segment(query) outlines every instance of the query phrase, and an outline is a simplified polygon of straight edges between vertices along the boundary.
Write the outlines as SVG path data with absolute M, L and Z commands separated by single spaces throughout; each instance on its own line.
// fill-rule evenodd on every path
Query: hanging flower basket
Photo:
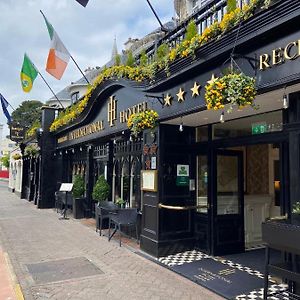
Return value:
M 248 105 L 253 106 L 251 107 L 256 108 L 254 101 L 256 94 L 256 85 L 255 78 L 249 77 L 242 73 L 231 73 L 219 78 L 216 78 L 209 83 L 206 87 L 205 97 L 207 109 L 212 109 L 216 110 L 224 108 L 226 104 L 231 104 L 228 112 L 231 112 L 233 105 L 237 105 L 240 109 Z
M 157 125 L 158 118 L 158 114 L 156 111 L 152 110 L 148 110 L 139 113 L 131 114 L 127 122 L 127 125 L 131 132 L 133 136 L 137 137 L 143 130 L 148 129 L 154 129 Z

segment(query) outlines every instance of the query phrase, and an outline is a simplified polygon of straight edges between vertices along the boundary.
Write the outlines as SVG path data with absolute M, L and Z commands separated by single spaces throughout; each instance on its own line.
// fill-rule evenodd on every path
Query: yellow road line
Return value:
M 4 252 L 4 256 L 9 272 L 11 279 L 13 283 L 13 286 L 15 294 L 17 300 L 24 300 L 24 298 L 20 284 L 19 284 L 16 276 L 13 270 L 13 267 L 10 260 L 8 253 Z

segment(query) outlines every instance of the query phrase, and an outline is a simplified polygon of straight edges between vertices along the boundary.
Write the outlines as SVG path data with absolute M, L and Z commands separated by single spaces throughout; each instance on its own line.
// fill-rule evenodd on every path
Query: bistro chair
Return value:
M 116 204 L 111 201 L 101 201 L 99 206 L 96 206 L 95 214 L 96 216 L 96 232 L 97 232 L 99 228 L 99 235 L 101 236 L 102 229 L 104 220 L 109 220 L 110 214 L 116 213 L 117 212 L 119 208 Z
M 136 239 L 138 242 L 138 234 L 137 221 L 138 213 L 137 209 L 133 208 L 128 208 L 126 209 L 122 209 L 118 210 L 116 214 L 112 214 L 110 215 L 109 224 L 109 228 L 108 241 L 112 240 L 111 239 L 118 230 L 119 232 L 119 244 L 121 248 L 121 243 L 122 229 L 124 229 L 124 227 L 135 227 L 136 235 Z M 110 234 L 111 229 L 111 225 L 115 226 L 114 227 L 114 230 L 112 234 Z

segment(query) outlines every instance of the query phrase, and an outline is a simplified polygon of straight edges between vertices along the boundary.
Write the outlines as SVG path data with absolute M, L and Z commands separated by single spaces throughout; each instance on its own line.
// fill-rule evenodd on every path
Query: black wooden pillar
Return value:
M 51 134 L 49 130 L 50 126 L 55 118 L 55 109 L 48 107 L 42 107 L 42 130 L 38 133 L 38 137 L 41 155 L 40 168 L 40 190 L 38 199 L 37 204 L 38 208 L 50 208 L 54 207 L 55 200 L 54 195 L 56 188 L 56 175 L 55 165 L 53 162 L 54 158 L 55 146 L 55 139 Z
M 288 114 L 286 129 L 288 133 L 289 137 L 289 190 L 290 198 L 288 202 L 287 209 L 288 209 L 287 213 L 291 216 L 292 207 L 295 202 L 299 201 L 300 197 L 300 186 L 299 182 L 300 178 L 300 93 L 298 92 L 289 95 L 289 106 L 287 116 Z

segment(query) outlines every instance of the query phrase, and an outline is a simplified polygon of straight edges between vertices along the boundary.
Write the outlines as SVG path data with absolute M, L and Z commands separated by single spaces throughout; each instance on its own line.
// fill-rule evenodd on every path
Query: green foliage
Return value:
M 9 168 L 10 164 L 10 159 L 8 154 L 5 155 L 1 157 L 1 161 L 2 165 L 6 168 Z
M 28 145 L 25 147 L 24 154 L 27 156 L 36 156 L 38 154 L 39 150 L 39 149 L 35 144 L 32 144 Z
M 160 61 L 161 61 L 167 57 L 169 52 L 169 48 L 167 44 L 165 43 L 164 43 L 160 45 L 157 50 L 157 60 Z
M 292 213 L 295 214 L 300 214 L 300 202 L 296 202 L 295 204 L 294 202 Z
M 130 67 L 134 67 L 135 63 L 135 60 L 133 54 L 131 50 L 129 50 L 127 54 L 127 58 L 126 65 Z
M 120 66 L 121 64 L 121 58 L 120 54 L 116 54 L 115 59 L 114 57 L 115 62 L 114 60 L 115 66 Z
M 148 62 L 148 58 L 146 54 L 146 52 L 147 51 L 143 50 L 140 55 L 140 65 L 141 67 L 145 67 L 146 66 Z
M 41 127 L 41 122 L 38 120 L 36 120 L 28 130 L 27 130 L 25 135 L 27 139 L 28 138 L 36 135 L 36 130 Z
M 98 202 L 107 200 L 108 197 L 110 192 L 110 187 L 106 180 L 105 179 L 104 175 L 101 175 L 98 179 L 93 189 L 92 196 L 94 201 L 98 201 Z
M 30 100 L 26 101 L 23 101 L 19 107 L 14 111 L 12 113 L 12 119 L 16 122 L 28 128 L 32 126 L 34 122 L 41 119 L 42 113 L 41 109 L 40 109 L 43 105 L 43 103 L 39 101 L 35 100 Z
M 197 36 L 198 32 L 197 30 L 197 26 L 194 20 L 191 20 L 187 26 L 186 34 L 185 39 L 186 40 L 191 41 L 193 37 Z
M 75 175 L 74 177 L 72 193 L 74 198 L 82 198 L 84 195 L 85 189 L 85 185 L 84 178 L 80 175 Z
M 227 0 L 227 12 L 229 12 L 229 13 L 234 11 L 236 8 L 237 7 L 236 0 Z

